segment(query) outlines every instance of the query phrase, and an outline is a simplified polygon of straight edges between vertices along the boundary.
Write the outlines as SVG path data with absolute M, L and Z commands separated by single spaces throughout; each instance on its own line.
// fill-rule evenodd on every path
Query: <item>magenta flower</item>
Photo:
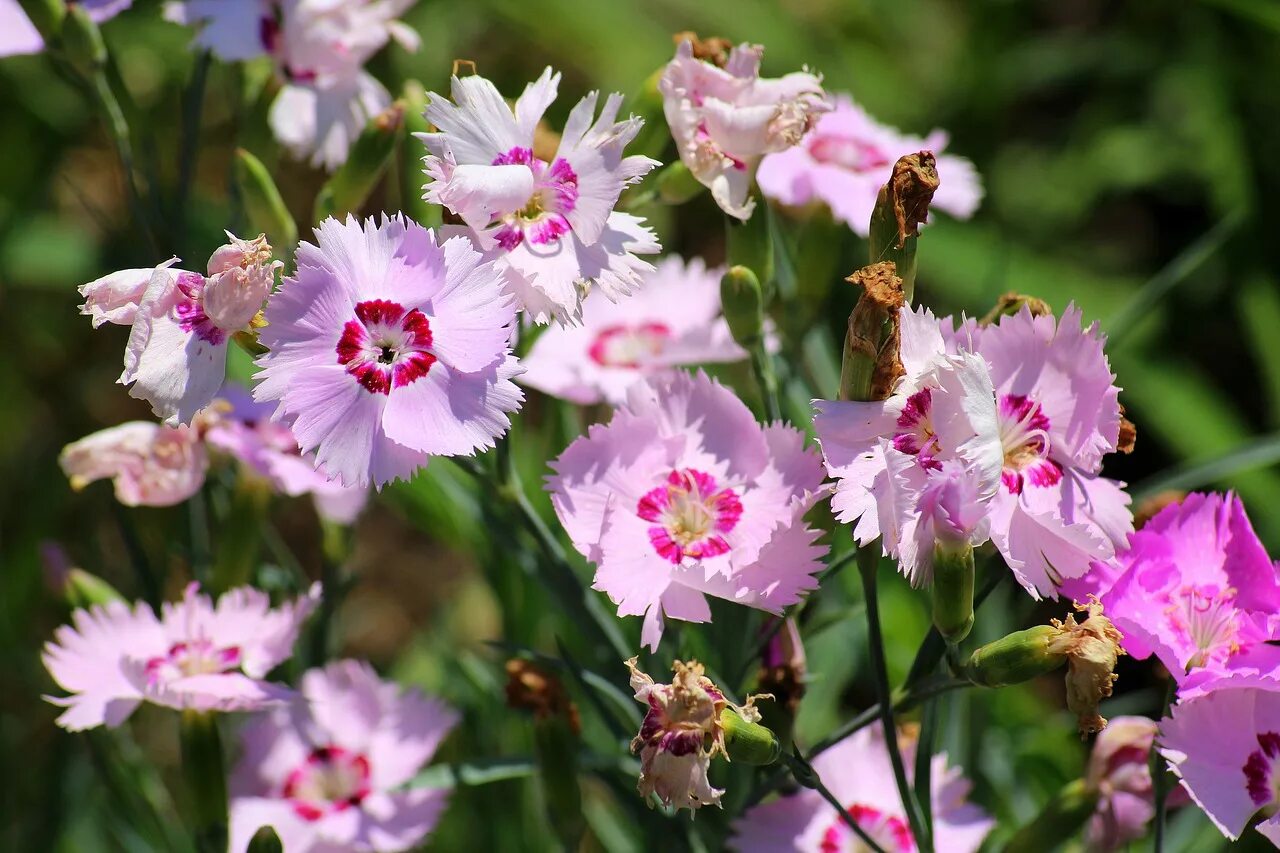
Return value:
M 927 309 L 904 309 L 900 315 L 904 374 L 889 399 L 872 402 L 815 401 L 814 427 L 830 474 L 839 481 L 831 505 L 841 523 L 856 524 L 853 533 L 862 546 L 882 537 L 884 553 L 896 557 L 904 574 L 917 586 L 931 583 L 933 545 L 939 533 L 976 544 L 985 541 L 990 525 L 986 518 L 1001 475 L 1001 449 L 993 387 L 986 363 L 975 354 L 948 355 L 937 321 Z
M 1180 684 L 1191 671 L 1220 672 L 1241 668 L 1271 669 L 1280 664 L 1280 651 L 1267 642 L 1280 638 L 1276 617 L 1280 612 L 1280 586 L 1275 568 L 1254 531 L 1239 498 L 1233 494 L 1190 494 L 1179 504 L 1167 506 L 1130 538 L 1129 548 L 1114 559 L 1118 577 L 1102 599 L 1109 615 L 1124 634 L 1124 648 L 1137 659 L 1155 654 Z
M 365 851 L 403 851 L 420 844 L 435 825 L 447 802 L 447 790 L 405 787 L 432 756 L 459 716 L 439 701 L 379 679 L 368 663 L 345 659 L 304 674 L 300 696 L 289 706 L 275 707 L 251 720 L 241 732 L 242 758 L 230 777 L 230 852 L 241 853 L 259 828 L 273 826 L 285 850 L 300 853 L 340 850 Z
M 900 157 L 925 150 L 934 152 L 941 184 L 930 207 L 967 220 L 979 205 L 982 195 L 981 181 L 970 160 L 941 153 L 947 144 L 947 133 L 936 130 L 924 138 L 905 135 L 875 121 L 846 94 L 834 95 L 834 110 L 818 117 L 813 129 L 795 147 L 765 156 L 756 175 L 762 194 L 786 205 L 806 205 L 816 201 L 826 203 L 834 217 L 864 237 L 868 236 L 870 220 L 879 189 L 887 182 L 894 164 Z
M 477 244 L 500 262 L 521 308 L 538 323 L 577 320 L 586 284 L 593 284 L 612 300 L 633 292 L 652 267 L 636 255 L 657 253 L 661 247 L 641 219 L 613 210 L 624 187 L 639 181 L 657 162 L 641 155 L 623 156 L 624 149 L 644 124 L 638 116 L 617 122 L 622 95 L 610 94 L 595 121 L 598 93 L 589 93 L 571 111 L 555 155 L 548 162 L 534 155 L 534 133 L 540 118 L 556 96 L 560 75 L 547 68 L 535 83 L 528 84 L 512 109 L 489 80 L 479 76 L 452 79 L 452 101 L 432 92 L 425 116 L 438 131 L 417 135 L 427 146 L 425 200 L 445 206 L 470 226 Z
M 250 587 L 235 588 L 222 595 L 215 604 L 192 582 L 180 602 L 163 604 L 159 620 L 146 604 L 118 602 L 73 612 L 73 626 L 61 626 L 44 649 L 43 662 L 55 681 L 72 695 L 48 698 L 51 703 L 67 708 L 56 722 L 64 728 L 75 731 L 103 725 L 118 727 L 143 700 L 171 708 L 205 711 L 255 711 L 288 697 L 288 689 L 261 680 L 290 656 L 300 628 L 321 597 L 318 583 L 306 595 L 273 610 L 266 594 Z
M 303 452 L 347 486 L 383 484 L 397 478 L 408 478 L 433 455 L 468 455 L 490 446 L 509 426 L 508 414 L 519 408 L 523 395 L 510 379 L 519 369 L 508 347 L 515 308 L 501 292 L 501 274 L 460 237 L 438 244 L 434 233 L 398 216 L 380 222 L 328 219 L 315 229 L 316 244 L 300 244 L 297 270 L 270 299 L 260 340 L 271 350 L 261 357 L 255 399 L 280 401 L 275 416 L 290 428 Z
M 170 506 L 187 500 L 203 486 L 209 462 L 197 426 L 167 427 L 148 422 L 134 421 L 99 431 L 66 446 L 59 457 L 59 462 L 73 489 L 78 490 L 97 480 L 109 478 L 113 480 L 116 498 L 125 506 Z
M 23 10 L 18 0 L 0 0 L 0 57 L 41 52 L 45 47 L 43 39 Z M 99 23 L 109 20 L 132 5 L 133 0 L 77 0 L 77 5 L 81 6 L 92 20 Z
M 742 360 L 748 355 L 734 340 L 721 314 L 719 282 L 722 269 L 708 270 L 699 258 L 686 262 L 674 255 L 660 260 L 637 294 L 615 303 L 602 293 L 593 291 L 583 302 L 582 326 L 551 327 L 540 334 L 522 363 L 526 372 L 519 377 L 520 383 L 581 405 L 607 402 L 614 406 L 625 403 L 628 387 L 646 376 L 671 373 L 678 366 Z
M 1255 828 L 1275 844 L 1280 847 L 1280 815 L 1275 813 L 1280 801 L 1280 683 L 1274 676 L 1237 676 L 1209 680 L 1198 690 L 1182 696 L 1166 718 L 1161 721 L 1159 739 L 1161 752 L 1189 795 L 1228 839 L 1236 840 L 1258 815 L 1264 818 Z
M 679 43 L 675 56 L 668 64 L 657 86 L 663 97 L 665 115 L 684 165 L 710 192 L 722 211 L 744 221 L 751 216 L 755 203 L 748 195 L 756 168 L 764 155 L 786 150 L 799 143 L 821 113 L 828 109 L 820 77 L 807 72 L 794 72 L 777 79 L 761 78 L 759 67 L 764 47 L 744 43 L 732 49 L 723 68 L 694 57 L 693 42 L 687 39 Z
M 1086 828 L 1085 839 L 1091 853 L 1115 851 L 1144 836 L 1154 814 L 1153 789 L 1150 768 L 1150 752 L 1157 730 L 1157 723 L 1145 717 L 1124 716 L 1111 719 L 1095 740 L 1086 771 L 1085 784 L 1099 795 L 1097 807 Z
M 418 34 L 397 19 L 415 0 L 186 0 L 166 3 L 165 16 L 174 22 L 198 28 L 194 44 L 207 48 L 226 61 L 242 61 L 269 55 L 283 84 L 271 107 L 269 121 L 276 138 L 297 158 L 332 171 L 346 161 L 350 145 L 370 120 L 391 105 L 390 93 L 362 67 L 392 39 L 408 51 L 415 51 L 419 45 Z
M 902 806 L 879 724 L 865 727 L 815 758 L 812 765 L 824 783 L 864 831 L 888 853 L 913 853 L 918 850 Z M 832 806 L 815 791 L 806 789 L 750 808 L 734 823 L 729 848 L 744 853 L 779 853 L 783 851 L 814 853 L 863 849 L 861 841 Z M 957 768 L 949 767 L 944 753 L 933 757 L 931 777 L 935 846 L 938 853 L 975 853 L 995 822 L 967 799 L 971 785 Z M 912 744 L 903 751 L 910 773 Z

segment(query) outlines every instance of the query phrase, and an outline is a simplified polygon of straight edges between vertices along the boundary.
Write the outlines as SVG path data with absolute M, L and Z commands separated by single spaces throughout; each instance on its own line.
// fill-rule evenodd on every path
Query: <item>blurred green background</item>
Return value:
M 1237 488 L 1272 553 L 1280 553 L 1280 284 L 1280 245 L 1269 193 L 1280 186 L 1280 5 L 1268 0 L 916 0 L 756 0 L 548 2 L 422 0 L 405 18 L 424 38 L 417 55 L 389 47 L 370 67 L 394 92 L 410 77 L 443 92 L 454 58 L 471 59 L 510 96 L 548 64 L 565 72 L 551 126 L 590 88 L 640 94 L 643 82 L 672 55 L 671 33 L 688 29 L 766 44 L 764 71 L 771 77 L 808 63 L 884 121 L 919 134 L 940 126 L 983 176 L 987 197 L 972 222 L 938 219 L 922 236 L 917 298 L 941 312 L 983 313 L 1006 289 L 1038 295 L 1060 310 L 1073 300 L 1115 337 L 1108 351 L 1139 439 L 1134 455 L 1109 460 L 1108 474 L 1129 481 L 1140 498 L 1167 486 Z M 150 414 L 115 383 L 126 332 L 113 326 L 94 334 L 78 312 L 76 286 L 118 268 L 148 266 L 175 253 L 197 265 L 241 217 L 229 188 L 231 150 L 243 145 L 269 164 L 304 233 L 321 174 L 282 156 L 264 123 L 273 87 L 263 69 L 212 64 L 204 103 L 195 186 L 179 218 L 172 215 L 185 95 L 195 62 L 185 30 L 160 20 L 159 4 L 142 1 L 103 28 L 143 173 L 161 190 L 166 212 L 152 246 L 132 224 L 112 146 L 90 98 L 42 57 L 0 59 L 0 496 L 0 768 L 0 848 L 11 850 L 148 849 L 130 830 L 94 762 L 132 742 L 61 733 L 40 694 L 54 689 L 38 660 L 38 647 L 67 616 L 41 565 L 42 544 L 61 542 L 74 562 L 138 595 L 134 567 L 145 558 L 174 595 L 198 557 L 201 517 L 188 508 L 120 510 L 104 483 L 73 495 L 56 465 L 60 447 L 94 430 Z M 341 648 L 463 707 L 466 721 L 439 758 L 444 762 L 530 755 L 529 720 L 502 705 L 504 651 L 492 639 L 556 655 L 559 637 L 581 665 L 619 683 L 621 663 L 585 644 L 582 634 L 529 573 L 530 543 L 509 535 L 458 469 L 442 461 L 410 485 L 390 489 L 354 531 L 353 586 L 339 612 Z M 1001 820 L 993 847 L 1082 769 L 1084 758 L 1055 679 L 1028 687 L 946 699 L 946 748 L 976 781 L 976 797 Z M 834 357 L 853 295 L 839 280 L 864 260 L 865 248 L 851 233 L 777 217 L 792 254 L 782 276 L 789 299 L 777 317 L 789 352 L 785 386 L 791 419 L 802 424 L 808 396 L 832 394 Z M 733 808 L 690 821 L 645 812 L 618 762 L 624 742 L 602 724 L 595 701 L 572 682 L 593 751 L 615 762 L 584 777 L 590 849 L 640 850 L 646 837 L 670 849 L 718 849 Z M 806 627 L 811 678 L 798 736 L 810 744 L 870 701 L 855 573 L 846 572 L 826 585 Z M 459 788 L 431 849 L 555 850 L 536 786 L 516 759 L 504 771 L 513 778 Z M 307 502 L 280 502 L 272 510 L 259 582 L 283 588 L 323 571 L 318 525 Z M 575 428 L 533 394 L 514 431 L 515 453 L 531 491 Z M 676 210 L 646 208 L 668 250 L 723 259 L 722 217 L 706 197 Z M 891 666 L 900 680 L 929 621 L 924 602 L 883 567 Z M 978 640 L 1058 614 L 1005 584 L 979 614 Z M 1156 713 L 1164 688 L 1150 667 L 1126 663 L 1108 713 Z M 176 745 L 170 716 L 143 712 L 129 726 L 141 750 L 171 782 Z M 1213 850 L 1223 841 L 1202 816 L 1187 808 L 1173 817 L 1170 850 Z M 223 524 L 233 471 L 214 475 L 197 510 L 212 520 L 215 544 L 243 534 Z M 649 670 L 660 675 L 673 653 L 714 653 L 722 628 L 684 629 Z M 736 770 L 733 801 L 751 787 L 751 772 Z M 392 206 L 402 190 L 390 186 L 369 207 Z M 420 155 L 408 148 L 399 167 L 404 179 Z M 726 375 L 751 395 L 749 377 L 731 370 Z M 639 629 L 633 618 L 622 626 L 633 646 Z

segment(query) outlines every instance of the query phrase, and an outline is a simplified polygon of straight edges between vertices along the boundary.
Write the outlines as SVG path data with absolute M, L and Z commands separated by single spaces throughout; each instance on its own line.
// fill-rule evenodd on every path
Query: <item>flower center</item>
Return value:
M 816 133 L 808 144 L 808 150 L 811 156 L 820 163 L 832 165 L 854 172 L 863 173 L 883 170 L 893 162 L 879 148 L 866 142 L 845 136 Z
M 887 814 L 873 807 L 856 803 L 847 807 L 847 811 L 861 829 L 884 850 L 894 853 L 911 853 L 917 849 L 909 827 L 900 817 Z M 823 853 L 869 853 L 870 848 L 856 835 L 840 815 L 836 815 L 835 819 L 822 838 L 820 849 Z
M 358 806 L 371 791 L 371 772 L 368 759 L 362 754 L 352 752 L 337 746 L 316 747 L 299 767 L 294 769 L 287 778 L 283 790 L 283 797 L 291 801 L 295 812 L 305 820 L 316 821 L 327 814 Z
M 404 387 L 426 375 L 437 359 L 430 351 L 433 338 L 429 320 L 418 308 L 407 311 L 401 304 L 386 300 L 370 300 L 355 305 L 355 318 L 346 322 L 336 349 L 339 363 L 370 393 L 389 394 L 392 387 Z
M 998 404 L 998 418 L 999 434 L 1004 453 L 1002 483 L 1011 494 L 1021 494 L 1026 483 L 1039 487 L 1055 485 L 1062 478 L 1062 467 L 1048 457 L 1050 446 L 1048 431 L 1050 423 L 1039 404 L 1022 395 L 1007 394 L 1000 397 Z
M 572 230 L 566 216 L 575 209 L 579 197 L 578 176 L 567 161 L 558 158 L 550 164 L 534 156 L 530 148 L 518 146 L 492 160 L 494 165 L 526 165 L 534 176 L 534 190 L 523 207 L 518 210 L 498 217 L 496 221 L 501 223 L 494 235 L 498 243 L 509 252 L 526 240 L 533 244 L 548 244 Z
M 1237 610 L 1235 606 L 1235 590 L 1218 588 L 1213 586 L 1187 586 L 1178 591 L 1165 611 L 1177 632 L 1184 636 L 1197 651 L 1187 664 L 1188 668 L 1202 667 L 1215 658 L 1225 658 L 1238 651 L 1237 634 Z
M 176 275 L 176 286 L 180 294 L 173 307 L 174 316 L 182 329 L 215 346 L 221 344 L 226 338 L 227 334 L 210 319 L 204 308 L 202 300 L 206 282 L 204 277 L 192 272 L 181 272 Z
M 941 449 L 931 421 L 931 389 L 925 388 L 909 396 L 903 409 L 897 420 L 897 427 L 893 439 L 893 446 L 900 452 L 917 457 L 918 462 L 923 468 L 941 469 L 941 464 L 936 458 Z
M 690 468 L 670 471 L 664 485 L 650 491 L 638 501 L 637 516 L 654 524 L 648 530 L 649 539 L 659 555 L 677 565 L 686 557 L 697 559 L 717 556 L 728 552 L 731 547 L 723 536 L 734 529 L 744 509 L 738 496 L 731 488 L 718 489 L 715 477 Z
M 634 326 L 614 325 L 601 330 L 589 347 L 588 354 L 593 361 L 602 366 L 635 369 L 648 360 L 660 355 L 671 334 L 669 327 L 661 322 L 648 322 Z
M 153 686 L 181 678 L 199 675 L 223 673 L 238 668 L 241 662 L 241 649 L 237 646 L 218 648 L 205 638 L 191 641 L 173 643 L 166 654 L 149 659 L 144 666 L 149 685 Z

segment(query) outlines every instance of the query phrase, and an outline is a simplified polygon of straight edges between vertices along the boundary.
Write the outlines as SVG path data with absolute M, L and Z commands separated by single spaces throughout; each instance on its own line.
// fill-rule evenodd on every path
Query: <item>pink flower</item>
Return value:
M 510 379 L 519 370 L 508 346 L 515 309 L 502 293 L 500 273 L 460 237 L 438 244 L 434 233 L 398 216 L 380 222 L 328 219 L 315 229 L 316 244 L 301 243 L 297 256 L 298 270 L 270 297 L 260 341 L 271 350 L 261 357 L 255 399 L 279 401 L 275 417 L 290 427 L 304 454 L 314 453 L 318 465 L 350 487 L 410 477 L 434 455 L 468 455 L 490 446 L 509 426 L 508 414 L 519 408 L 523 395 Z
M 853 533 L 861 545 L 882 537 L 884 553 L 898 558 L 901 571 L 917 586 L 931 583 L 933 546 L 938 534 L 977 543 L 985 541 L 990 525 L 987 516 L 1001 476 L 1002 457 L 993 385 L 985 360 L 971 353 L 948 355 L 936 318 L 926 309 L 903 309 L 900 315 L 904 374 L 889 399 L 872 402 L 816 401 L 814 425 L 830 474 L 839 481 L 831 505 L 841 523 L 856 523 Z
M 692 41 L 686 39 L 678 45 L 675 57 L 667 66 L 657 87 L 663 96 L 665 115 L 683 162 L 698 181 L 709 188 L 717 204 L 729 215 L 745 220 L 751 216 L 755 202 L 748 196 L 755 169 L 763 156 L 796 146 L 812 127 L 817 116 L 828 109 L 819 76 L 799 71 L 774 80 L 759 77 L 763 46 L 743 44 L 733 48 L 723 68 L 694 58 Z
M 18 0 L 0 0 L 0 57 L 41 52 L 45 47 L 43 39 L 23 10 Z M 78 0 L 77 5 L 81 6 L 93 21 L 100 23 L 112 18 L 132 5 L 132 0 Z
M 314 496 L 317 509 L 321 516 L 336 523 L 351 523 L 367 503 L 368 488 L 358 486 L 348 487 L 333 479 L 310 458 L 303 455 L 291 430 L 284 424 L 270 420 L 275 407 L 254 401 L 248 392 L 238 386 L 228 385 L 218 395 L 229 407 L 229 411 L 221 413 L 206 432 L 205 439 L 209 446 L 232 456 L 269 482 L 275 491 L 290 496 L 309 494 Z
M 971 162 L 963 158 L 939 153 L 947 146 L 947 133 L 936 130 L 925 138 L 906 136 L 875 121 L 846 94 L 834 95 L 834 110 L 819 117 L 813 128 L 798 145 L 766 156 L 760 164 L 757 179 L 763 195 L 788 205 L 805 205 L 817 200 L 827 204 L 835 217 L 865 238 L 869 233 L 869 222 L 880 187 L 886 183 L 895 162 L 903 156 L 928 149 L 937 155 L 937 167 L 941 183 L 930 206 L 962 219 L 970 218 L 982 198 L 981 182 Z
M 257 829 L 272 825 L 286 850 L 296 853 L 342 850 L 363 851 L 404 851 L 419 844 L 434 827 L 447 802 L 447 790 L 405 786 L 430 759 L 459 716 L 439 701 L 379 679 L 368 663 L 345 659 L 304 674 L 300 697 L 287 707 L 275 707 L 251 720 L 241 731 L 242 758 L 230 777 L 230 852 L 244 852 Z
M 332 171 L 345 161 L 351 144 L 371 119 L 392 104 L 386 88 L 362 67 L 392 39 L 411 52 L 420 45 L 416 32 L 395 18 L 414 4 L 413 0 L 187 0 L 166 4 L 165 13 L 170 20 L 199 28 L 194 41 L 228 61 L 248 60 L 263 55 L 271 56 L 283 85 L 270 110 L 270 123 L 275 136 L 295 156 Z
M 708 270 L 700 258 L 686 262 L 672 255 L 660 261 L 637 294 L 616 303 L 597 290 L 584 299 L 581 326 L 548 328 L 538 337 L 522 363 L 526 371 L 519 379 L 520 383 L 584 406 L 604 401 L 616 406 L 625 402 L 628 387 L 645 376 L 667 374 L 678 366 L 742 360 L 748 355 L 734 340 L 721 314 L 719 283 L 722 270 Z
M 1269 669 L 1280 664 L 1280 652 L 1267 643 L 1280 637 L 1280 586 L 1275 569 L 1253 529 L 1239 498 L 1232 494 L 1190 494 L 1179 504 L 1167 506 L 1130 538 L 1129 548 L 1114 559 L 1119 576 L 1102 598 L 1109 614 L 1123 633 L 1125 649 L 1137 659 L 1155 654 L 1179 683 L 1192 671 L 1220 672 L 1241 667 Z
M 73 489 L 78 490 L 97 480 L 108 478 L 113 480 L 117 500 L 128 506 L 170 506 L 186 500 L 199 491 L 204 483 L 208 462 L 197 428 L 189 426 L 171 428 L 148 422 L 135 421 L 102 430 L 66 446 L 60 455 L 59 462 Z
M 1273 677 L 1237 676 L 1212 680 L 1201 690 L 1183 698 L 1161 722 L 1159 738 L 1161 752 L 1189 795 L 1225 836 L 1235 841 L 1257 816 L 1265 817 L 1255 828 L 1280 847 L 1280 816 L 1275 813 L 1280 801 L 1280 765 L 1280 681 Z
M 577 549 L 598 566 L 593 587 L 608 594 L 622 616 L 644 615 L 643 641 L 656 650 L 663 628 L 664 616 L 700 623 L 711 619 L 706 594 L 777 614 L 815 586 L 825 549 L 814 544 L 820 532 L 805 525 L 803 515 L 825 492 L 820 458 L 805 448 L 801 432 L 780 423 L 762 427 L 735 394 L 702 374 L 680 373 L 633 385 L 627 402 L 607 425 L 593 426 L 588 435 L 573 442 L 552 466 L 555 474 L 547 480 L 555 510 Z
M 425 118 L 439 130 L 418 135 L 431 153 L 425 158 L 426 200 L 448 207 L 472 229 L 477 244 L 502 262 L 509 288 L 525 311 L 538 323 L 573 320 L 580 314 L 584 283 L 594 284 L 612 300 L 635 290 L 652 267 L 635 255 L 659 252 L 659 244 L 640 218 L 613 211 L 623 187 L 637 182 L 658 163 L 641 155 L 623 156 L 623 150 L 644 124 L 637 116 L 617 122 L 622 96 L 611 94 L 594 120 L 599 93 L 589 93 L 570 111 L 556 155 L 546 162 L 533 154 L 535 127 L 556 96 L 560 76 L 547 68 L 536 82 L 528 84 L 512 109 L 489 80 L 479 76 L 452 79 L 452 101 L 431 92 Z
M 1156 723 L 1146 717 L 1125 716 L 1113 718 L 1095 740 L 1086 771 L 1086 785 L 1099 796 L 1095 813 L 1089 820 L 1085 835 L 1089 850 L 1093 853 L 1119 850 L 1129 842 L 1143 838 L 1154 813 L 1152 781 L 1150 771 L 1150 752 L 1157 729 Z
M 208 276 L 171 267 L 176 258 L 151 270 L 133 269 L 111 274 L 79 288 L 86 301 L 80 312 L 90 317 L 95 329 L 106 322 L 131 326 L 119 383 L 132 386 L 130 396 L 150 402 L 155 414 L 171 426 L 188 422 L 211 402 L 224 380 L 227 343 L 232 335 L 249 327 L 270 291 L 276 270 L 283 264 L 270 261 L 271 249 L 262 236 L 245 242 L 227 233 L 230 243 L 216 250 L 210 261 Z
M 314 585 L 307 595 L 273 610 L 266 594 L 249 587 L 236 588 L 220 596 L 216 606 L 191 583 L 180 602 L 164 604 L 159 620 L 147 605 L 118 602 L 73 612 L 73 626 L 61 626 L 44 649 L 43 662 L 55 681 L 72 695 L 48 700 L 67 709 L 56 722 L 71 731 L 101 726 L 118 727 L 143 700 L 175 709 L 234 711 L 259 710 L 290 695 L 287 689 L 261 680 L 290 655 L 303 622 L 319 601 L 321 587 Z
M 917 848 L 902 806 L 879 724 L 863 728 L 814 759 L 813 769 L 863 830 L 888 853 L 914 853 Z M 779 853 L 783 851 L 810 853 L 863 849 L 861 842 L 837 812 L 816 791 L 805 789 L 750 808 L 733 825 L 734 834 L 728 847 L 741 853 Z M 938 853 L 975 853 L 995 824 L 978 806 L 966 802 L 971 785 L 957 768 L 949 767 L 944 753 L 933 757 L 931 775 L 935 844 Z M 908 743 L 905 752 L 909 774 L 913 764 L 910 755 L 914 747 Z

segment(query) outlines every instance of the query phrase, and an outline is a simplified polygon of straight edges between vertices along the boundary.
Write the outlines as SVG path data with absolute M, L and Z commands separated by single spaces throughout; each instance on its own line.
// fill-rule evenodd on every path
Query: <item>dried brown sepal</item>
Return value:
M 700 39 L 694 31 L 683 31 L 673 34 L 673 42 L 678 45 L 686 41 L 691 43 L 694 58 L 711 63 L 722 68 L 726 65 L 733 44 L 730 40 L 716 36 Z
M 459 72 L 464 68 L 468 69 L 466 76 L 474 76 L 478 74 L 478 67 L 476 61 L 465 59 L 454 59 L 452 65 L 452 76 L 457 77 L 462 76 Z
M 1121 403 L 1120 408 L 1120 418 L 1117 445 L 1117 451 L 1126 454 L 1132 453 L 1136 444 L 1136 425 L 1126 415 L 1125 407 Z
M 987 326 L 997 323 L 1001 317 L 1015 315 L 1025 307 L 1029 310 L 1032 316 L 1043 316 L 1052 314 L 1052 310 L 1048 303 L 1036 297 L 1009 291 L 1000 296 L 991 310 L 979 320 L 979 326 Z
M 902 251 L 908 238 L 918 236 L 918 227 L 926 221 L 931 201 L 940 183 L 934 156 L 931 152 L 922 151 L 901 157 L 894 165 L 889 182 L 881 187 L 873 217 L 873 230 L 877 230 L 875 221 L 878 216 L 892 216 L 897 237 L 894 248 Z
M 1104 729 L 1108 721 L 1098 713 L 1099 702 L 1111 696 L 1117 676 L 1114 671 L 1119 656 L 1126 654 L 1120 645 L 1123 635 L 1103 612 L 1103 606 L 1096 597 L 1091 595 L 1088 604 L 1075 604 L 1077 610 L 1089 614 L 1083 622 L 1078 622 L 1072 613 L 1064 621 L 1050 620 L 1057 633 L 1048 642 L 1049 651 L 1054 654 L 1065 654 L 1068 661 L 1068 673 L 1066 677 L 1067 703 L 1069 710 L 1077 714 L 1081 736 L 1086 737 Z
M 1186 492 L 1178 490 L 1164 490 L 1140 502 L 1134 512 L 1134 525 L 1136 529 L 1140 529 L 1162 510 L 1168 506 L 1180 503 L 1186 496 Z
M 849 318 L 842 363 L 841 399 L 874 400 L 887 398 L 897 380 L 904 372 L 900 357 L 899 311 L 905 304 L 902 280 L 897 276 L 894 262 L 885 261 L 869 265 L 855 272 L 846 279 L 861 291 L 861 296 Z
M 507 705 L 514 709 L 529 711 L 539 721 L 557 717 L 566 718 L 574 735 L 580 734 L 581 727 L 579 714 L 576 705 L 571 699 L 558 678 L 533 662 L 518 658 L 508 659 L 505 667 L 508 678 L 505 689 Z

